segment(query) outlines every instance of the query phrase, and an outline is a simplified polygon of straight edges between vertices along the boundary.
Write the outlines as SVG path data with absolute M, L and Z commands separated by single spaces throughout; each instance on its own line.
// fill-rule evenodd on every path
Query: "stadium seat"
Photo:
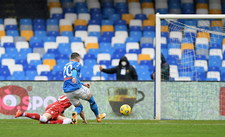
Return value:
M 28 64 L 29 64 L 31 60 L 40 60 L 41 58 L 40 54 L 36 53 L 28 53 L 27 56 L 27 60 Z
M 22 30 L 21 32 L 21 36 L 26 38 L 27 41 L 29 41 L 32 36 L 33 38 L 34 34 L 32 30 Z
M 37 65 L 37 72 L 39 76 L 41 73 L 41 72 L 46 71 L 50 71 L 50 67 L 51 66 L 47 65 L 39 64 L 41 65 Z

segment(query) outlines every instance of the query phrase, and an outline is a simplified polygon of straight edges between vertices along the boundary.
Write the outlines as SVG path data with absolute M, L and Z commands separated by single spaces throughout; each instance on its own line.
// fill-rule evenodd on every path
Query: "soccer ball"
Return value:
M 120 109 L 120 113 L 124 115 L 129 115 L 131 112 L 131 107 L 127 104 L 125 104 L 121 106 Z

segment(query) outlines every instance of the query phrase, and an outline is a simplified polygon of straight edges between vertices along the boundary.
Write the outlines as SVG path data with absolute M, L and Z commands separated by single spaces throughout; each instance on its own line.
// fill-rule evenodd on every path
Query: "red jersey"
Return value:
M 57 101 L 47 106 L 45 110 L 45 113 L 48 113 L 52 115 L 52 119 L 55 119 L 59 116 L 57 115 L 61 115 L 65 109 L 66 109 L 72 105 L 69 100 L 65 95 L 61 95 L 63 96 L 59 97 Z
M 54 105 L 58 107 L 64 108 L 64 110 L 71 106 L 72 105 L 69 100 L 65 95 L 61 95 L 63 96 L 60 96 L 56 102 L 52 103 L 52 105 Z

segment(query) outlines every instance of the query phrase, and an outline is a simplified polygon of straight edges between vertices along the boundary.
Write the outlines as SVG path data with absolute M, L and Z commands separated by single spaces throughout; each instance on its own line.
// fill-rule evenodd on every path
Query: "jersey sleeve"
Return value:
M 71 69 L 74 69 L 78 71 L 79 72 L 81 68 L 81 63 L 77 62 L 73 63 L 73 68 Z

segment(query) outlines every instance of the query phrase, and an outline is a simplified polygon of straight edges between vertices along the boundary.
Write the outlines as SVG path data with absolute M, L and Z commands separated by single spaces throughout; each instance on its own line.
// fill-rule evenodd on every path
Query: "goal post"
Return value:
M 161 88 L 162 83 L 161 76 L 161 43 L 162 39 L 161 34 L 161 26 L 162 20 L 170 19 L 174 20 L 181 19 L 225 19 L 225 15 L 217 14 L 208 14 L 210 15 L 202 14 L 161 14 L 157 13 L 156 16 L 156 30 L 155 34 L 156 38 L 155 45 L 155 73 L 155 83 L 154 90 L 155 88 L 154 95 L 154 116 L 156 120 L 161 120 L 162 118 L 162 97 L 161 92 L 162 86 Z M 199 31 L 197 27 L 196 29 L 198 31 Z M 214 32 L 210 32 L 208 33 L 212 33 Z M 223 34 L 218 34 L 220 35 L 222 35 Z M 216 34 L 217 36 L 217 33 L 215 33 Z M 208 31 L 207 29 L 206 31 Z M 174 82 L 176 82 L 175 80 Z

